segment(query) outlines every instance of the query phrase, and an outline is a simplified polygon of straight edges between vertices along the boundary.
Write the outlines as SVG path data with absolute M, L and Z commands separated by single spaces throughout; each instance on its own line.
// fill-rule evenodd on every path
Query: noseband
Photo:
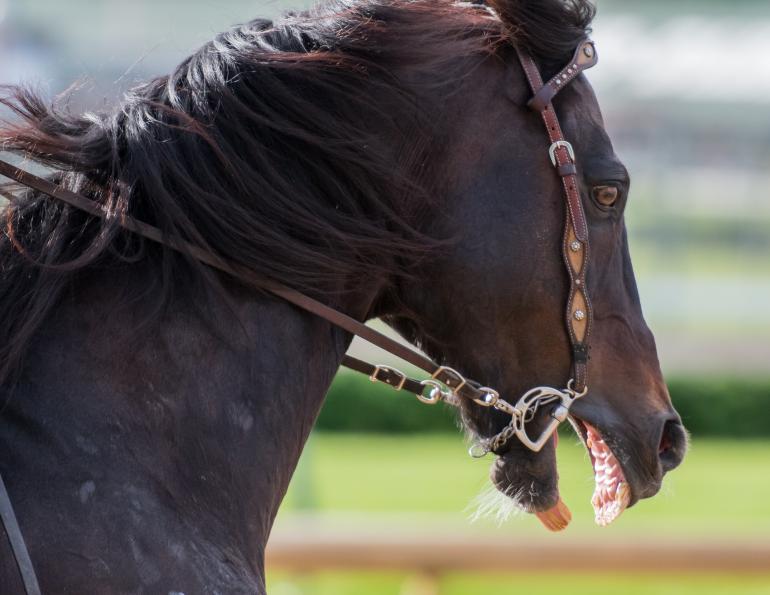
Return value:
M 370 380 L 413 393 L 422 403 L 433 404 L 443 401 L 458 407 L 465 401 L 501 411 L 511 416 L 511 421 L 496 435 L 480 439 L 469 449 L 472 456 L 479 457 L 491 452 L 499 454 L 514 437 L 532 451 L 540 451 L 567 416 L 572 403 L 587 393 L 587 369 L 592 310 L 586 290 L 586 272 L 589 256 L 588 228 L 580 196 L 573 146 L 565 139 L 551 101 L 555 95 L 584 70 L 596 64 L 597 57 L 593 41 L 585 40 L 578 47 L 568 65 L 544 84 L 536 63 L 528 52 L 517 47 L 517 54 L 533 94 L 527 106 L 542 116 L 550 143 L 548 155 L 561 181 L 566 204 L 565 226 L 562 243 L 562 256 L 568 272 L 570 285 L 566 308 L 565 321 L 572 351 L 572 377 L 563 389 L 540 387 L 529 390 L 513 405 L 502 398 L 497 391 L 468 379 L 455 369 L 439 365 L 416 351 L 368 327 L 363 323 L 314 299 L 287 287 L 276 284 L 267 287 L 271 293 L 301 308 L 427 372 L 431 378 L 414 380 L 393 367 L 371 364 L 347 355 L 343 358 L 342 365 L 369 376 Z M 140 236 L 194 258 L 251 286 L 264 288 L 264 280 L 245 267 L 225 261 L 214 254 L 178 238 L 166 237 L 160 229 L 127 216 L 120 216 L 120 226 Z M 108 219 L 115 216 L 89 199 L 0 160 L 0 173 L 16 182 L 99 218 Z M 40 589 L 7 493 L 0 477 L 0 517 L 15 556 L 27 595 L 39 595 Z M 540 407 L 554 403 L 549 422 L 536 438 L 530 437 L 526 429 Z

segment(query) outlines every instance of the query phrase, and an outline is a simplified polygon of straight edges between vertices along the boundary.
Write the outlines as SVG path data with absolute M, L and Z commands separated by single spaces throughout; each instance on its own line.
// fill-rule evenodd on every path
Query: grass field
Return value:
M 595 574 L 562 574 L 555 568 L 553 574 L 547 577 L 539 574 L 447 575 L 438 580 L 440 595 L 669 595 L 768 595 L 770 591 L 770 576 L 741 576 L 727 575 L 693 576 L 681 575 L 641 576 L 609 573 Z M 293 577 L 279 574 L 268 582 L 270 595 L 394 595 L 431 592 L 422 583 L 421 578 L 395 573 L 357 573 L 343 574 L 330 572 L 311 576 Z
M 476 461 L 467 457 L 462 439 L 449 436 L 411 437 L 317 434 L 312 437 L 278 519 L 276 529 L 289 525 L 299 512 L 327 515 L 330 526 L 381 526 L 383 530 L 453 528 L 459 531 L 512 532 L 544 538 L 544 531 L 533 517 L 524 514 L 499 527 L 492 523 L 470 524 L 468 505 L 485 486 L 489 460 Z M 562 493 L 575 518 L 565 534 L 554 535 L 546 539 L 585 538 L 586 544 L 598 539 L 707 540 L 766 540 L 770 530 L 770 442 L 695 440 L 685 464 L 666 479 L 663 490 L 655 499 L 644 501 L 625 513 L 614 526 L 602 529 L 594 525 L 589 501 L 592 490 L 591 468 L 586 455 L 574 440 L 562 440 L 558 451 Z M 709 595 L 770 593 L 770 566 L 767 575 L 739 576 L 720 574 L 701 576 L 673 574 L 635 576 L 608 572 L 600 574 L 555 573 L 549 576 L 529 575 L 450 574 L 439 578 L 441 595 L 472 595 L 491 592 L 501 595 L 519 593 L 570 593 L 574 595 L 634 594 Z M 328 572 L 297 577 L 278 572 L 269 576 L 273 595 L 344 595 L 420 593 L 420 578 L 397 573 L 352 573 Z M 412 582 L 414 589 L 401 591 Z
M 468 504 L 488 484 L 487 475 L 490 459 L 474 460 L 467 456 L 465 444 L 459 436 L 383 436 L 344 434 L 316 434 L 311 438 L 278 520 L 298 510 L 339 514 L 412 515 L 424 518 L 439 517 L 443 520 L 464 524 L 468 516 Z M 669 474 L 659 495 L 627 511 L 615 525 L 602 530 L 593 524 L 590 502 L 593 486 L 591 466 L 583 449 L 574 439 L 561 440 L 558 453 L 562 495 L 576 517 L 567 531 L 593 535 L 626 533 L 630 535 L 663 533 L 684 536 L 710 536 L 765 537 L 770 531 L 770 442 L 695 440 L 683 466 Z M 499 530 L 541 532 L 539 522 L 524 514 Z

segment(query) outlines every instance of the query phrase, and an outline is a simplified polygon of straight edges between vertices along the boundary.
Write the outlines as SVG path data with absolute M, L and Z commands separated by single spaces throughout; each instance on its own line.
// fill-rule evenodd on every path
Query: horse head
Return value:
M 420 282 L 403 285 L 388 320 L 408 338 L 420 344 L 432 357 L 493 388 L 512 403 L 527 390 L 537 385 L 563 386 L 572 373 L 572 351 L 564 319 L 564 308 L 571 286 L 562 258 L 565 211 L 564 188 L 548 156 L 548 139 L 539 114 L 526 107 L 533 93 L 514 50 L 502 50 L 500 60 L 489 60 L 461 85 L 444 110 L 443 146 L 433 156 L 441 162 L 435 169 L 447 173 L 439 183 L 441 202 L 426 224 L 429 235 L 454 238 L 449 247 L 420 270 Z M 664 474 L 681 463 L 688 442 L 681 421 L 671 402 L 658 362 L 654 338 L 644 319 L 630 257 L 624 214 L 630 190 L 629 173 L 614 151 L 590 83 L 582 73 L 553 97 L 553 106 L 574 149 L 578 184 L 590 240 L 586 288 L 594 312 L 590 340 L 588 394 L 572 405 L 569 420 L 588 449 L 597 481 L 593 502 L 599 524 L 611 522 L 629 505 L 658 493 Z M 542 9 L 519 10 L 520 3 L 502 0 L 491 3 L 521 46 L 530 48 L 545 75 L 556 75 L 585 37 L 592 13 L 587 3 L 543 3 Z M 491 472 L 493 484 L 527 511 L 536 512 L 551 528 L 565 527 L 570 517 L 559 496 L 554 439 L 536 453 L 512 439 L 498 453 Z M 483 439 L 498 433 L 511 418 L 471 402 L 463 404 L 463 418 L 470 433 Z M 537 412 L 530 431 L 536 436 L 550 420 L 548 406 Z

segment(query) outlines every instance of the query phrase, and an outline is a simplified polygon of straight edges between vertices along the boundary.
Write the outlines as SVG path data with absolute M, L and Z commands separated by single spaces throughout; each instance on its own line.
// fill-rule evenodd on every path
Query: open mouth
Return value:
M 594 470 L 595 487 L 591 502 L 594 509 L 596 523 L 600 526 L 607 526 L 618 518 L 629 505 L 631 501 L 631 490 L 618 460 L 598 430 L 590 424 L 570 415 L 570 421 L 587 449 Z M 571 513 L 560 497 L 557 504 L 545 511 L 535 513 L 546 528 L 553 531 L 559 531 L 567 527 L 571 519 Z M 558 441 L 558 435 L 554 433 L 554 441 Z
M 631 500 L 631 490 L 618 460 L 597 429 L 587 423 L 575 418 L 575 423 L 580 426 L 580 433 L 583 439 L 593 466 L 595 483 L 594 493 L 592 499 L 596 523 L 601 526 L 607 526 L 618 518 L 629 505 Z

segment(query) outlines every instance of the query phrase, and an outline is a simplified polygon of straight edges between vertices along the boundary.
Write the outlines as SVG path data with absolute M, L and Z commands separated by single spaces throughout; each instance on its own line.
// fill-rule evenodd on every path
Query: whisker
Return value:
M 486 519 L 491 519 L 499 526 L 503 525 L 513 517 L 519 515 L 523 510 L 520 505 L 521 490 L 514 490 L 510 487 L 503 493 L 492 485 L 488 485 L 467 505 L 466 510 L 469 514 L 469 522 L 474 523 Z

